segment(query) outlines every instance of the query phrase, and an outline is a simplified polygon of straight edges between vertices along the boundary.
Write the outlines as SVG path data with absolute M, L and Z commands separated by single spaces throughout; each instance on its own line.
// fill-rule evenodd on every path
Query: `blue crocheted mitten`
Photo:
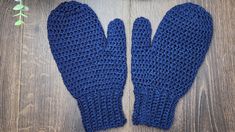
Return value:
M 176 105 L 180 98 L 188 91 L 192 84 L 199 68 L 204 59 L 210 44 L 213 32 L 212 16 L 204 9 L 198 5 L 190 3 L 186 3 L 184 4 L 175 6 L 167 12 L 160 24 L 151 43 L 151 26 L 149 20 L 142 17 L 136 19 L 133 26 L 132 37 L 132 78 L 134 86 L 135 102 L 134 106 L 133 121 L 135 125 L 141 124 L 149 126 L 158 127 L 164 129 L 169 129 L 171 126 L 173 121 Z
M 51 51 L 56 62 L 64 83 L 68 90 L 77 101 L 81 112 L 83 124 L 86 131 L 96 131 L 110 128 L 123 126 L 126 121 L 122 109 L 121 100 L 126 79 L 127 70 L 126 61 L 126 45 L 125 30 L 123 22 L 118 19 L 113 20 L 108 26 L 107 39 L 101 25 L 95 13 L 88 5 L 79 3 L 74 1 L 70 2 L 65 2 L 61 4 L 50 13 L 47 24 L 49 44 L 50 44 Z

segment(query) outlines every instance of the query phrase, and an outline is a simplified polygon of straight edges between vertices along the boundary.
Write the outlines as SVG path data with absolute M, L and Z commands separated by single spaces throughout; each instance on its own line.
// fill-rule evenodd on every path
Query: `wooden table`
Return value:
M 63 83 L 49 48 L 46 25 L 48 16 L 51 10 L 55 8 L 62 1 L 58 0 L 25 0 L 25 4 L 30 7 L 29 16 L 25 21 L 26 25 L 19 27 L 14 27 L 15 18 L 11 17 L 16 13 L 12 9 L 16 3 L 12 0 L 0 0 L 0 132 L 7 132 L 80 132 L 84 131 L 79 110 L 75 101 L 66 89 Z M 174 124 L 169 131 L 176 132 L 235 132 L 235 0 L 193 0 L 192 2 L 202 5 L 205 8 L 212 14 L 214 22 L 214 34 L 211 46 L 204 62 L 200 69 L 198 74 L 191 89 L 180 101 L 177 107 Z M 131 64 L 131 33 L 134 20 L 138 17 L 143 16 L 149 18 L 152 24 L 153 32 L 155 32 L 160 22 L 167 10 L 178 4 L 186 2 L 185 0 L 84 0 L 83 3 L 87 3 L 97 14 L 106 32 L 108 23 L 115 18 L 121 18 L 125 24 L 127 40 L 127 52 L 128 74 L 123 97 L 123 106 L 127 122 L 125 126 L 117 129 L 110 129 L 106 131 L 135 132 L 163 131 L 159 129 L 143 126 L 133 126 L 131 120 L 134 100 L 133 87 L 130 74 Z

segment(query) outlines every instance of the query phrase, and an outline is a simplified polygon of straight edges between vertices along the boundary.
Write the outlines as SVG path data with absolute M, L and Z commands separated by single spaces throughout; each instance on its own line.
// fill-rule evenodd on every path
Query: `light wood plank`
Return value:
M 14 1 L 8 0 L 3 0 L 5 1 L 0 1 L 0 37 L 0 131 L 3 132 L 14 132 L 18 130 L 18 122 L 19 104 L 20 82 L 21 57 L 22 37 L 22 29 L 24 28 L 14 26 L 14 23 L 16 19 L 12 17 L 15 13 L 12 9 L 13 6 L 14 8 Z

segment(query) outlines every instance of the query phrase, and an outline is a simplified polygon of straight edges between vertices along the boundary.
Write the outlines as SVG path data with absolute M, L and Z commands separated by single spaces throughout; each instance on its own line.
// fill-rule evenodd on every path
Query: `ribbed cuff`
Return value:
M 135 96 L 134 111 L 132 120 L 134 125 L 144 125 L 161 128 L 162 129 L 169 129 L 172 125 L 174 117 L 175 110 L 178 100 L 178 98 L 171 96 L 168 93 L 155 91 L 155 92 L 146 92 L 135 91 Z
M 122 94 L 121 92 L 113 91 L 104 91 L 100 92 L 96 92 L 90 93 L 81 97 L 77 99 L 80 110 L 81 111 L 82 119 L 83 124 L 86 131 L 89 132 L 97 131 L 106 129 L 119 127 L 123 126 L 126 122 L 123 111 L 122 110 L 121 100 Z

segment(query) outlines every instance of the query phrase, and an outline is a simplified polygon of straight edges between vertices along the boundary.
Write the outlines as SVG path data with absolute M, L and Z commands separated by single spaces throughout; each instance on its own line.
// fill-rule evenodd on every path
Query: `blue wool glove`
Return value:
M 143 124 L 149 126 L 158 127 L 164 129 L 169 129 L 171 126 L 173 121 L 176 105 L 180 98 L 188 91 L 191 86 L 199 68 L 203 61 L 210 44 L 212 36 L 213 28 L 212 18 L 208 12 L 200 6 L 190 3 L 186 3 L 174 7 L 166 13 L 157 30 L 152 42 L 151 41 L 151 26 L 149 21 L 143 17 L 136 19 L 133 26 L 132 37 L 132 78 L 134 85 L 135 102 L 134 106 L 133 121 L 135 125 Z
M 126 121 L 122 109 L 121 100 L 126 79 L 127 70 L 126 61 L 126 40 L 125 36 L 124 25 L 122 21 L 118 19 L 116 19 L 109 24 L 108 29 L 107 38 L 106 38 L 101 25 L 94 11 L 87 5 L 73 1 L 71 2 L 65 2 L 61 4 L 50 13 L 47 24 L 49 44 L 50 44 L 51 51 L 56 62 L 64 83 L 68 90 L 77 101 L 81 112 L 83 124 L 86 131 L 96 131 L 110 128 L 123 126 Z

